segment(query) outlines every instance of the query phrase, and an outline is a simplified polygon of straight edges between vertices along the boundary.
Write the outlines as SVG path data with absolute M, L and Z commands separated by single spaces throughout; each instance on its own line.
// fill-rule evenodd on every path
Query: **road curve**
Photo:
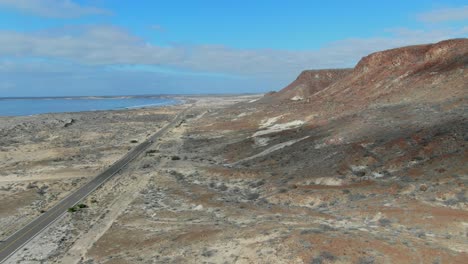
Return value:
M 142 153 L 146 149 L 159 137 L 163 135 L 166 131 L 175 125 L 180 123 L 184 114 L 189 109 L 185 109 L 180 113 L 167 125 L 151 136 L 146 140 L 134 148 L 123 157 L 97 176 L 92 180 L 59 202 L 53 207 L 19 230 L 4 241 L 0 242 L 0 263 L 4 263 L 8 258 L 32 239 L 54 222 L 67 211 L 67 209 L 74 206 L 109 179 L 120 171 L 129 163 Z

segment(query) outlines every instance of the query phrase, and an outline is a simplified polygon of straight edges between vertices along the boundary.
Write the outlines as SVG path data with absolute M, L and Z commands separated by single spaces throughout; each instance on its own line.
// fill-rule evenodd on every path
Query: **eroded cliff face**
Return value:
M 468 39 L 454 39 L 432 44 L 404 47 L 370 54 L 362 59 L 354 69 L 352 73 L 318 93 L 315 101 L 325 100 L 338 102 L 344 104 L 344 107 L 349 109 L 362 108 L 371 105 L 386 103 L 415 102 L 438 102 L 452 98 L 463 96 L 463 92 L 467 87 Z
M 361 59 L 354 69 L 339 69 L 305 70 L 292 83 L 276 93 L 268 94 L 259 103 L 270 103 L 307 102 L 319 108 L 326 104 L 336 103 L 341 104 L 348 110 L 365 107 L 378 103 L 397 103 L 401 101 L 439 101 L 453 97 L 461 96 L 466 85 L 468 58 L 468 39 L 454 39 L 433 44 L 410 46 L 373 53 Z
M 449 64 L 453 67 L 449 67 L 445 69 L 466 65 L 467 60 L 466 56 L 468 51 L 468 46 L 467 39 L 452 39 L 433 44 L 411 46 L 393 49 L 374 53 L 362 58 L 355 68 L 357 73 L 367 72 L 370 70 L 375 70 L 384 66 L 387 70 L 398 69 L 404 69 L 404 67 L 416 67 L 427 66 L 425 68 L 430 69 L 431 66 L 440 65 L 440 66 Z
M 338 81 L 344 77 L 352 72 L 352 69 L 326 69 L 324 70 L 305 70 L 298 76 L 296 80 L 286 87 L 277 93 L 274 93 L 269 96 L 265 96 L 271 101 L 285 100 L 298 101 L 307 100 L 307 98 L 316 93 L 324 89 L 330 85 Z
M 300 120 L 306 124 L 313 125 L 361 112 L 371 108 L 389 107 L 393 105 L 410 104 L 439 104 L 450 101 L 457 105 L 462 104 L 466 97 L 468 74 L 468 39 L 452 39 L 433 44 L 410 46 L 373 53 L 361 59 L 354 69 L 316 70 L 309 70 L 302 73 L 290 85 L 275 93 L 269 93 L 259 100 L 234 106 L 226 110 L 222 115 L 228 114 L 236 117 L 228 121 L 224 116 L 219 116 L 219 120 L 212 124 L 212 129 L 231 127 L 237 129 L 256 129 L 262 120 L 281 116 L 280 121 L 284 123 Z

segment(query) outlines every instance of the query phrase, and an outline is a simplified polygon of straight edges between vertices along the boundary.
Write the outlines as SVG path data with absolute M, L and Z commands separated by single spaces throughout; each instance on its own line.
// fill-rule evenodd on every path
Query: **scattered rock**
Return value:
M 428 188 L 426 184 L 421 184 L 419 188 L 419 190 L 425 192 Z

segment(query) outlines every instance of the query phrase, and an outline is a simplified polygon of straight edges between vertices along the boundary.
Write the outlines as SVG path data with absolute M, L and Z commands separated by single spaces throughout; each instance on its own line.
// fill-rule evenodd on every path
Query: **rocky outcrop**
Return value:
M 340 102 L 349 108 L 360 107 L 365 107 L 371 104 L 410 102 L 433 102 L 463 96 L 463 92 L 467 87 L 468 67 L 468 39 L 454 39 L 432 44 L 404 47 L 375 53 L 366 56 L 358 63 L 353 72 L 317 94 L 324 100 Z
M 409 46 L 373 53 L 361 59 L 354 69 L 339 69 L 307 70 L 302 72 L 292 83 L 276 93 L 267 94 L 259 103 L 265 106 L 281 104 L 291 110 L 292 105 L 299 101 L 310 105 L 300 107 L 305 111 L 321 112 L 326 111 L 325 116 L 329 117 L 343 112 L 358 111 L 373 105 L 385 105 L 398 103 L 425 102 L 440 102 L 445 100 L 463 97 L 467 87 L 468 71 L 468 39 L 452 39 L 433 44 Z M 298 109 L 299 114 L 302 109 Z
M 297 79 L 279 92 L 266 96 L 261 102 L 268 109 L 268 103 L 278 111 L 292 112 L 291 118 L 297 118 L 313 112 L 327 119 L 373 107 L 405 103 L 430 103 L 464 98 L 467 88 L 468 70 L 468 39 L 452 39 L 433 44 L 420 45 L 404 47 L 373 53 L 361 59 L 354 69 L 317 70 L 303 71 Z M 297 105 L 297 101 L 304 102 L 304 106 Z M 281 105 L 280 109 L 276 105 Z
M 468 39 L 452 39 L 433 44 L 410 46 L 388 50 L 371 54 L 365 57 L 359 62 L 355 68 L 355 73 L 364 73 L 384 67 L 388 70 L 399 69 L 403 69 L 406 67 L 416 67 L 426 69 L 430 69 L 439 64 L 438 71 L 443 69 L 447 70 L 466 65 L 468 61 Z M 452 67 L 440 67 L 441 66 L 447 66 L 449 65 Z
M 270 95 L 277 100 L 286 100 L 299 101 L 306 100 L 310 96 L 317 92 L 321 91 L 333 83 L 341 79 L 347 75 L 352 72 L 352 69 L 326 69 L 322 70 L 305 70 L 298 76 L 296 80 L 286 87 L 279 92 L 274 94 Z

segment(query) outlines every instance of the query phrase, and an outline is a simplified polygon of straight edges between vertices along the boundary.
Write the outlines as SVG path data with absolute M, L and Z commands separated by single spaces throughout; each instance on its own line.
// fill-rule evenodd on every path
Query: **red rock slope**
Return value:
M 341 79 L 347 75 L 352 72 L 352 69 L 327 69 L 323 70 L 306 70 L 301 73 L 294 82 L 293 82 L 279 92 L 270 94 L 266 96 L 262 100 L 263 102 L 270 101 L 287 100 L 298 101 L 305 100 L 312 95 L 318 92 L 327 87 L 333 83 Z
M 432 103 L 464 98 L 468 87 L 468 39 L 452 39 L 433 44 L 411 46 L 393 49 L 374 53 L 362 58 L 354 69 L 305 71 L 292 83 L 277 93 L 269 94 L 262 99 L 254 103 L 257 113 L 244 119 L 257 119 L 261 116 L 268 117 L 277 116 L 281 111 L 285 119 L 301 119 L 307 121 L 314 119 L 330 119 L 360 111 L 373 107 L 385 106 L 406 103 Z M 238 109 L 244 110 L 247 106 L 243 106 Z
M 349 75 L 316 94 L 315 101 L 321 98 L 347 104 L 345 106 L 354 108 L 351 104 L 361 107 L 369 104 L 411 102 L 416 101 L 435 102 L 455 97 L 462 96 L 468 87 L 468 73 L 467 69 L 468 61 L 468 39 L 454 39 L 432 44 L 405 47 L 374 53 L 363 58 Z

